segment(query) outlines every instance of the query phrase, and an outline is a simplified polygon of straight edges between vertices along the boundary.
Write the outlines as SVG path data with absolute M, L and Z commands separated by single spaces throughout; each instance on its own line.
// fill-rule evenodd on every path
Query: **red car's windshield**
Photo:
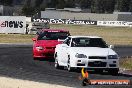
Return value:
M 46 32 L 39 34 L 38 39 L 39 40 L 53 40 L 64 39 L 68 37 L 70 35 L 69 32 Z

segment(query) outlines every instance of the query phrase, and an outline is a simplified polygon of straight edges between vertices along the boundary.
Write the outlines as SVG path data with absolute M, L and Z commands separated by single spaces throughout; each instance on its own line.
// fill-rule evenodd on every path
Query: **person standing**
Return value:
M 88 72 L 86 68 L 84 69 L 83 67 L 81 71 L 83 81 L 82 79 L 82 86 L 86 86 L 88 83 L 90 86 L 90 79 L 88 78 L 89 76 Z

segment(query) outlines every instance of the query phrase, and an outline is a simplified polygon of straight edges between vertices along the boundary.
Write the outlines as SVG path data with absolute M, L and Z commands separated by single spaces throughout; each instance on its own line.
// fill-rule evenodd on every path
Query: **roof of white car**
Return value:
M 85 38 L 83 37 L 88 38 L 102 38 L 98 36 L 70 36 L 68 37 L 74 38 L 78 38 L 82 37 Z

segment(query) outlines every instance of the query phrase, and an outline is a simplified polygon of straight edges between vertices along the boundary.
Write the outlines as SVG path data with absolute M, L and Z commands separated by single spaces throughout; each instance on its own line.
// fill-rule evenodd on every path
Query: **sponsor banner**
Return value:
M 66 20 L 66 24 L 80 24 L 93 25 L 97 25 L 97 21 L 93 21 L 85 20 Z
M 89 84 L 94 85 L 131 85 L 130 82 L 130 80 L 90 80 L 91 83 Z
M 129 23 L 125 21 L 97 21 L 97 26 L 120 26 L 125 27 L 129 26 Z
M 26 26 L 26 16 L 0 16 L 0 33 L 24 33 Z
M 132 22 L 128 22 L 129 27 L 132 27 Z
M 51 24 L 80 24 L 93 25 L 97 25 L 97 21 L 83 20 L 78 20 L 64 19 L 50 19 L 46 18 L 43 18 L 39 19 L 32 19 L 33 22 L 49 22 Z
M 33 22 L 42 22 L 47 23 L 48 22 L 49 24 L 50 20 L 51 19 L 45 18 L 35 18 L 37 19 L 34 18 L 30 20 Z

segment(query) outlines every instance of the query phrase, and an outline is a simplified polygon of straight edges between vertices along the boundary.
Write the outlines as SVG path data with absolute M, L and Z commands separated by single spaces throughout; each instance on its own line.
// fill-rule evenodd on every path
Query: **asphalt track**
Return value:
M 28 45 L 24 44 L 25 45 L 18 44 L 20 45 L 14 44 L 16 45 L 4 44 L 0 44 L 0 76 L 16 78 L 25 80 L 29 80 L 34 81 L 48 83 L 52 85 L 53 84 L 57 84 L 67 86 L 69 87 L 82 88 L 81 83 L 81 81 L 77 79 L 81 74 L 78 72 L 69 72 L 65 69 L 66 70 L 58 70 L 54 68 L 54 61 L 51 60 L 47 61 L 34 61 L 32 58 L 32 45 Z M 132 76 L 130 75 L 126 75 L 120 74 L 117 76 L 113 76 L 106 73 L 101 74 L 97 73 L 91 72 L 89 76 L 91 80 L 92 79 L 128 79 L 132 80 Z M 120 55 L 123 57 L 128 56 L 132 56 L 132 46 L 119 46 L 114 49 L 118 52 L 119 56 Z M 125 88 L 132 88 L 132 87 L 128 86 L 102 86 L 88 86 L 84 88 L 88 88 Z

